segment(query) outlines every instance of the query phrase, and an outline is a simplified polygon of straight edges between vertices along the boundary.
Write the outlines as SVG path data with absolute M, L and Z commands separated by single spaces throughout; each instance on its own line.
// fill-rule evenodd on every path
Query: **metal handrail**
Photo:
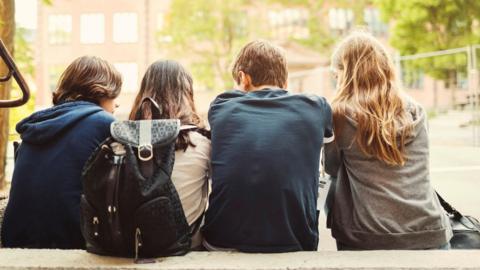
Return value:
M 8 74 L 4 77 L 0 77 L 0 82 L 7 82 L 12 76 L 18 84 L 22 92 L 22 97 L 12 100 L 0 100 L 0 108 L 4 108 L 17 107 L 25 104 L 29 99 L 30 95 L 30 91 L 28 86 L 24 78 L 18 69 L 13 59 L 2 40 L 0 38 L 0 56 L 3 60 L 9 70 Z

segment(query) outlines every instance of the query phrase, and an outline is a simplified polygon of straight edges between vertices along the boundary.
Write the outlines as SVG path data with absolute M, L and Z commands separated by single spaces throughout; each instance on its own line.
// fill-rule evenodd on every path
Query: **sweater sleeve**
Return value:
M 325 116 L 324 129 L 324 137 L 323 142 L 324 144 L 328 144 L 334 141 L 335 135 L 334 137 L 333 124 L 333 120 L 332 111 L 330 106 L 326 100 L 324 100 L 324 112 Z
M 337 176 L 338 169 L 340 168 L 341 157 L 340 156 L 340 151 L 337 146 L 336 142 L 334 142 L 325 145 L 325 170 L 330 176 L 335 177 Z

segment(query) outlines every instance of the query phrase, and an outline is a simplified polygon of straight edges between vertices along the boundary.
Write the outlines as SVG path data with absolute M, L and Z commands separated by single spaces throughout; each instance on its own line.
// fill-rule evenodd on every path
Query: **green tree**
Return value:
M 14 38 L 15 56 L 15 62 L 25 78 L 33 77 L 35 69 L 34 64 L 34 53 L 31 45 L 26 38 L 28 34 L 28 29 L 17 27 Z M 19 139 L 19 135 L 11 135 L 15 129 L 16 124 L 24 118 L 30 115 L 34 111 L 35 105 L 34 93 L 31 93 L 29 101 L 23 106 L 10 109 L 9 118 L 9 126 L 10 134 L 9 139 L 10 141 Z M 15 82 L 12 86 L 10 98 L 15 99 L 21 95 L 21 91 Z
M 230 64 L 235 53 L 247 41 L 250 31 L 248 15 L 244 6 L 250 2 L 246 0 L 198 0 L 194 1 L 186 0 L 173 0 L 168 14 L 166 14 L 164 29 L 158 35 L 159 46 L 169 52 L 171 56 L 188 61 L 193 73 L 200 83 L 210 89 L 225 89 L 233 85 L 230 73 Z
M 310 48 L 320 51 L 329 51 L 336 40 L 336 36 L 332 35 L 328 28 L 328 24 L 325 23 L 325 17 L 328 16 L 328 11 L 324 7 L 324 0 L 270 0 L 269 3 L 274 4 L 279 4 L 283 7 L 291 7 L 304 8 L 308 10 L 308 15 L 307 26 L 309 34 L 307 38 L 294 38 L 290 37 L 290 39 Z
M 15 26 L 14 15 L 15 13 L 14 0 L 2 0 L 0 3 L 0 39 L 4 42 L 7 49 L 10 53 L 13 53 L 14 41 L 14 34 Z M 5 181 L 6 153 L 8 139 L 9 129 L 8 121 L 9 117 L 9 110 L 4 108 L 0 108 L 0 189 L 3 188 Z M 11 80 L 0 84 L 0 99 L 4 100 L 10 98 L 10 94 Z M 8 72 L 7 66 L 0 60 L 0 76 L 5 76 Z
M 33 72 L 33 61 L 31 61 L 32 54 L 27 42 L 22 39 L 15 41 L 15 39 L 19 36 L 15 34 L 15 30 L 16 30 L 14 17 L 15 11 L 15 4 L 14 0 L 2 0 L 0 3 L 0 38 L 5 44 L 10 53 L 15 56 L 14 47 L 18 46 L 15 60 L 19 68 L 23 71 L 29 73 Z M 4 188 L 5 182 L 6 153 L 9 135 L 9 109 L 0 109 L 0 189 Z M 10 99 L 12 80 L 7 82 L 0 84 L 0 99 Z M 8 69 L 4 63 L 0 60 L 0 76 L 3 76 L 8 73 Z M 42 2 L 47 5 L 52 4 L 52 0 L 43 0 Z M 23 37 L 24 30 L 19 31 L 21 37 Z M 28 106 L 32 106 L 32 101 L 31 100 Z M 15 113 L 13 115 L 15 118 Z
M 340 8 L 352 10 L 353 14 L 353 21 L 354 27 L 362 26 L 365 24 L 364 17 L 364 9 L 373 2 L 370 0 L 338 0 L 333 3 L 331 1 L 326 3 L 324 0 L 269 0 L 269 4 L 279 4 L 284 7 L 296 7 L 308 9 L 308 18 L 307 25 L 309 33 L 308 37 L 304 38 L 289 38 L 292 40 L 329 56 L 334 45 L 342 35 L 343 35 L 352 29 L 345 29 L 345 31 L 337 33 L 331 31 L 328 24 L 329 8 Z
M 384 21 L 393 20 L 390 37 L 390 43 L 399 50 L 402 55 L 407 55 L 463 47 L 480 42 L 480 33 L 477 25 L 480 19 L 480 1 L 476 0 L 375 0 L 381 10 Z M 403 66 L 408 69 L 420 68 L 427 74 L 437 79 L 445 81 L 452 88 L 452 103 L 455 103 L 455 93 L 457 72 L 465 76 L 467 63 L 466 54 L 452 55 L 411 61 Z

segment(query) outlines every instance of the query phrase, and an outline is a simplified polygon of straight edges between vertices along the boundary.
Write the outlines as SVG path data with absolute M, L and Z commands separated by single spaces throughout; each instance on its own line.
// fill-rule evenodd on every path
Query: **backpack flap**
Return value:
M 138 158 L 143 161 L 147 161 L 153 158 L 153 147 L 165 145 L 173 142 L 177 137 L 180 131 L 180 120 L 176 119 L 159 119 L 157 120 L 138 120 L 134 121 L 130 120 L 126 121 L 116 121 L 111 124 L 111 134 L 114 139 L 124 144 L 134 147 L 138 149 Z

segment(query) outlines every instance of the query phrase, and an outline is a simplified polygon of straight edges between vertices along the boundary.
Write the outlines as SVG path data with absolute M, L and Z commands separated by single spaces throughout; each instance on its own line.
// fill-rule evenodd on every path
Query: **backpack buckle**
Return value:
M 143 161 L 148 161 L 152 159 L 153 157 L 153 146 L 150 144 L 143 144 L 138 147 L 138 158 Z

